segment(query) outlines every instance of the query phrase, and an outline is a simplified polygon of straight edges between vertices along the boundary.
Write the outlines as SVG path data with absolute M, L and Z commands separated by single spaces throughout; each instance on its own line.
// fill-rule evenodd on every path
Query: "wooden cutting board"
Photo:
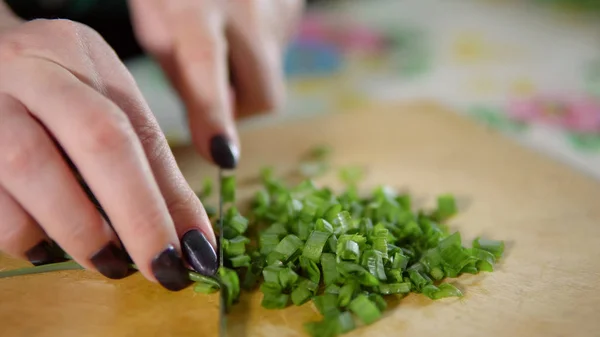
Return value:
M 430 204 L 438 193 L 450 192 L 458 195 L 463 213 L 453 221 L 453 227 L 461 231 L 466 242 L 479 235 L 508 241 L 506 255 L 495 272 L 458 278 L 457 285 L 465 291 L 465 298 L 432 301 L 419 294 L 392 301 L 384 320 L 352 332 L 347 336 L 600 336 L 600 183 L 573 171 L 565 166 L 520 147 L 492 131 L 461 118 L 433 104 L 416 104 L 396 107 L 369 107 L 357 111 L 264 126 L 241 125 L 242 159 L 237 174 L 242 196 L 252 193 L 257 172 L 263 165 L 273 165 L 281 175 L 295 167 L 300 155 L 311 146 L 326 143 L 334 148 L 333 166 L 362 165 L 369 170 L 364 186 L 368 190 L 381 183 L 411 191 L 425 205 Z M 121 281 L 109 281 L 89 271 L 72 271 L 27 276 L 0 280 L 0 336 L 77 336 L 217 336 L 218 296 L 195 294 L 190 288 L 174 294 L 146 281 L 138 274 Z M 319 318 L 310 304 L 278 311 L 268 311 L 260 307 L 261 294 L 244 294 L 230 318 L 231 336 L 303 336 L 302 323 Z M 176 153 L 182 169 L 194 187 L 199 188 L 203 177 L 217 172 L 187 149 L 176 149 Z M 0 255 L 0 267 L 9 268 L 28 265 Z M 336 185 L 336 178 L 333 172 L 316 182 Z

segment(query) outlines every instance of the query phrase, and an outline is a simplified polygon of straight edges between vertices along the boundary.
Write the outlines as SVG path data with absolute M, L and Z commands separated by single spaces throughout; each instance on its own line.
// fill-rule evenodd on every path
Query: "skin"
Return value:
M 180 237 L 190 229 L 199 228 L 215 247 L 215 237 L 203 206 L 181 174 L 159 126 L 130 73 L 103 39 L 89 27 L 67 20 L 38 20 L 23 22 L 14 16 L 0 0 L 0 160 L 0 250 L 19 258 L 25 258 L 25 252 L 42 239 L 53 239 L 79 263 L 90 270 L 95 270 L 89 258 L 110 241 L 120 244 L 118 238 L 146 278 L 156 282 L 151 270 L 151 260 L 169 244 L 180 250 Z M 302 0 L 129 0 L 135 31 L 142 46 L 157 59 L 186 106 L 193 143 L 200 154 L 211 161 L 209 142 L 214 135 L 223 134 L 235 145 L 240 146 L 234 122 L 236 118 L 273 111 L 283 100 L 282 52 L 302 9 Z M 52 136 L 71 159 L 111 219 L 114 230 L 106 223 L 89 200 L 54 143 Z

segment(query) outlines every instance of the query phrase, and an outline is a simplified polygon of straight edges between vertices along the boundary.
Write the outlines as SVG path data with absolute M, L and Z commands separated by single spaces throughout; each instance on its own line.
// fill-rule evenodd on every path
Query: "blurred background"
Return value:
M 317 0 L 309 2 L 304 18 L 286 54 L 285 68 L 288 79 L 288 101 L 282 112 L 289 117 L 349 111 L 364 105 L 383 104 L 414 100 L 430 100 L 445 105 L 458 113 L 502 132 L 523 144 L 550 155 L 600 179 L 600 0 Z M 125 0 L 12 0 L 8 3 L 24 17 L 62 16 L 84 22 L 98 30 L 117 51 L 134 75 L 172 145 L 187 144 L 188 136 L 183 108 L 156 64 L 142 54 L 130 30 Z

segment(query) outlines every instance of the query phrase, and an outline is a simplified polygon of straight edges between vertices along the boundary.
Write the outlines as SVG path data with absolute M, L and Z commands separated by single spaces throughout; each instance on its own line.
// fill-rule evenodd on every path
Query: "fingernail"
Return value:
M 128 265 L 124 251 L 118 247 L 112 242 L 110 242 L 89 259 L 99 272 L 106 277 L 112 279 L 121 279 L 127 276 L 129 271 Z
M 234 169 L 237 165 L 239 155 L 239 151 L 236 146 L 230 143 L 227 138 L 222 135 L 217 135 L 212 138 L 210 142 L 210 149 L 211 155 L 215 163 L 219 166 L 224 169 Z
M 58 255 L 47 240 L 42 240 L 37 244 L 26 252 L 26 256 L 31 263 L 35 266 L 43 265 L 62 261 L 64 258 Z
M 201 231 L 195 229 L 187 232 L 182 238 L 182 248 L 187 261 L 197 272 L 206 276 L 212 276 L 216 273 L 218 266 L 218 261 L 216 252 L 205 236 Z
M 183 261 L 173 245 L 169 245 L 166 249 L 157 255 L 153 260 L 151 264 L 152 271 L 155 277 L 160 284 L 167 289 L 173 291 L 178 291 L 184 289 L 192 283 L 188 277 L 188 270 L 185 266 Z

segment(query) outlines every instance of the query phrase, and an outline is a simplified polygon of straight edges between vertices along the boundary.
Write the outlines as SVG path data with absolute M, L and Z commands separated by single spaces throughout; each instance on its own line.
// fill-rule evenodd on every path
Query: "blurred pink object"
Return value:
M 298 33 L 298 39 L 306 41 L 314 41 L 329 42 L 344 51 L 379 52 L 385 48 L 384 37 L 378 32 L 368 27 L 353 22 L 348 20 L 334 20 L 333 18 L 322 15 L 315 15 L 313 14 L 305 17 L 300 25 Z
M 536 97 L 512 102 L 509 107 L 509 115 L 513 118 L 525 122 L 536 122 L 563 127 L 571 131 L 584 132 L 600 132 L 600 100 L 587 97 L 567 98 L 549 97 Z

